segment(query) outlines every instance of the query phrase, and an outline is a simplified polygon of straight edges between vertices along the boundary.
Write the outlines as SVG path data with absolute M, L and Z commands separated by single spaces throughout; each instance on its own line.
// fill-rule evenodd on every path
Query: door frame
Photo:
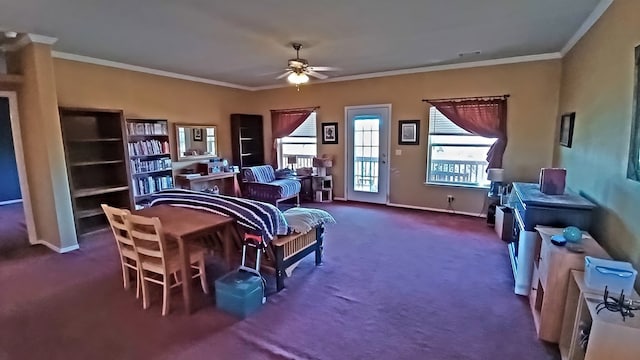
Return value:
M 348 193 L 348 178 L 349 170 L 348 172 L 349 160 L 349 133 L 348 114 L 348 110 L 353 110 L 370 108 L 375 107 L 387 107 L 389 116 L 388 121 L 387 138 L 387 165 L 388 163 L 386 174 L 387 178 L 385 191 L 386 197 L 385 205 L 389 203 L 390 194 L 391 170 L 391 156 L 390 152 L 391 148 L 391 135 L 392 113 L 392 103 L 387 103 L 385 104 L 375 104 L 351 106 L 345 106 L 344 111 L 344 136 L 345 140 L 344 155 L 344 199 L 349 202 Z
M 20 124 L 17 94 L 15 91 L 0 91 L 0 97 L 9 99 L 9 113 L 16 161 L 20 188 L 25 219 L 29 242 L 31 244 L 38 244 L 32 208 L 32 204 L 29 189 L 22 139 Z

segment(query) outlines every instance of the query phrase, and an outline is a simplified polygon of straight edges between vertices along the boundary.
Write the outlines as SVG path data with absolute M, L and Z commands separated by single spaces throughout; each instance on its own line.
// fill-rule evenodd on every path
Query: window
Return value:
M 215 127 L 207 127 L 206 130 L 206 136 L 207 150 L 210 154 L 217 155 L 216 138 L 215 131 Z
M 312 167 L 313 159 L 317 154 L 317 140 L 316 135 L 317 131 L 316 124 L 316 113 L 312 112 L 306 120 L 292 133 L 288 136 L 278 140 L 278 162 L 280 168 L 291 167 L 295 169 L 302 167 Z M 295 156 L 295 164 L 289 164 L 289 159 L 293 160 L 293 156 Z
M 496 139 L 474 135 L 456 125 L 435 108 L 431 106 L 429 115 L 430 119 L 427 176 L 427 183 L 436 184 L 473 186 L 478 187 L 487 187 L 490 183 L 487 178 L 486 170 L 488 165 L 486 158 L 489 149 Z

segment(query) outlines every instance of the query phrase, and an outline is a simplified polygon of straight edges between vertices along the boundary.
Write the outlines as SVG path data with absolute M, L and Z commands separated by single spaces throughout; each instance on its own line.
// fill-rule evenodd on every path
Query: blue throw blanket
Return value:
M 247 199 L 205 193 L 196 191 L 180 189 L 171 189 L 157 192 L 151 196 L 151 206 L 163 204 L 184 207 L 211 212 L 217 214 L 234 218 L 240 225 L 248 229 L 261 235 L 266 242 L 271 241 L 276 235 L 287 235 L 289 230 L 286 220 L 282 212 L 274 206 L 270 204 Z

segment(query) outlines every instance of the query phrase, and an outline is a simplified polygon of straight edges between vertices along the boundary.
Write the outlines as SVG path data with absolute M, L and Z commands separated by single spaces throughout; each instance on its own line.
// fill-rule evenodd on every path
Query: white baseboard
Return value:
M 17 200 L 9 200 L 0 202 L 0 206 L 4 205 L 8 205 L 18 203 L 20 203 L 24 200 L 20 199 L 15 199 Z
M 425 207 L 409 205 L 392 203 L 385 204 L 388 206 L 402 208 L 429 211 L 445 213 L 465 215 L 470 216 L 482 218 L 486 218 L 485 214 L 472 213 L 468 212 L 454 211 L 446 209 L 434 208 Z
M 32 244 L 36 245 L 35 244 L 43 245 L 56 252 L 61 254 L 64 253 L 70 252 L 79 249 L 79 245 L 77 244 L 61 248 L 43 240 L 38 240 Z
M 347 201 L 347 199 L 342 197 L 334 197 L 333 200 L 336 201 Z

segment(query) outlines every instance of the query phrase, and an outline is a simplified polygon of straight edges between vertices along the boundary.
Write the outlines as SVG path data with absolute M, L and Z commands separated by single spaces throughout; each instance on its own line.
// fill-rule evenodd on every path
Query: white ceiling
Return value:
M 294 54 L 288 44 L 293 40 L 305 44 L 300 56 L 308 59 L 312 66 L 334 66 L 342 69 L 328 74 L 333 77 L 429 66 L 559 52 L 598 5 L 599 0 L 328 0 L 321 1 L 289 0 L 191 0 L 171 1 L 137 0 L 8 0 L 3 0 L 0 10 L 0 28 L 58 37 L 53 50 L 248 86 L 280 85 L 284 80 L 274 80 Z M 458 53 L 480 50 L 482 54 L 459 58 Z

